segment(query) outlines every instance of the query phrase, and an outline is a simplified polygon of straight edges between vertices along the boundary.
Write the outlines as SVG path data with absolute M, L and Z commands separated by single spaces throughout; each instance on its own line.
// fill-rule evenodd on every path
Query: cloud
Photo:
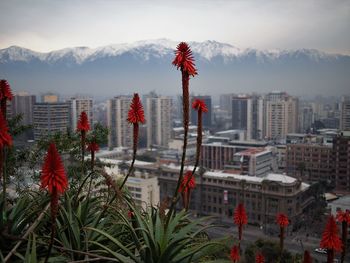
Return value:
M 289 49 L 305 47 L 318 49 L 331 52 L 350 53 L 350 37 L 348 33 L 350 22 L 350 1 L 198 1 L 112 1 L 106 0 L 48 1 L 14 1 L 1 1 L 0 6 L 2 13 L 0 19 L 1 49 L 10 45 L 19 45 L 41 51 L 47 51 L 72 46 L 89 46 L 94 47 L 113 43 L 130 42 L 142 39 L 159 38 L 165 37 L 177 40 L 193 40 L 202 41 L 208 39 L 213 39 L 242 47 L 252 47 L 266 49 L 274 48 Z

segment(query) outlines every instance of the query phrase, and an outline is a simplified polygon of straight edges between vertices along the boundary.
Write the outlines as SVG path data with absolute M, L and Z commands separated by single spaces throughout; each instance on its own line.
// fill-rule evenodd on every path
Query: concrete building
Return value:
M 157 174 L 157 167 L 152 163 L 140 161 L 135 161 L 134 168 L 135 172 L 130 175 L 125 185 L 129 191 L 134 200 L 136 204 L 145 209 L 150 206 L 155 206 L 159 205 L 159 199 L 160 195 Z M 130 163 L 131 162 L 124 162 L 119 160 L 103 159 L 99 159 L 104 163 L 110 164 L 110 168 L 105 168 L 106 172 L 110 175 L 116 179 L 123 178 L 127 175 Z
M 280 140 L 285 138 L 288 133 L 294 133 L 298 131 L 298 98 L 290 96 L 284 92 L 273 92 L 266 95 L 265 100 L 265 108 L 266 126 L 266 130 L 265 134 L 266 138 L 274 140 Z
M 343 96 L 341 100 L 340 109 L 340 130 L 346 131 L 350 131 L 350 96 Z
M 265 175 L 268 173 L 275 172 L 277 168 L 277 161 L 274 153 L 272 148 L 249 148 L 249 149 L 238 152 L 234 154 L 233 161 L 233 165 L 225 165 L 225 169 L 232 170 L 242 175 L 256 176 L 260 177 Z
M 93 102 L 92 98 L 71 98 L 68 102 L 69 106 L 70 116 L 70 125 L 72 132 L 76 131 L 77 127 L 77 123 L 79 120 L 80 115 L 84 110 L 88 117 L 88 118 L 91 128 L 93 128 Z
M 9 110 L 6 112 L 8 112 L 8 116 L 14 117 L 17 115 L 22 115 L 22 119 L 21 124 L 24 125 L 32 125 L 33 123 L 33 111 L 34 105 L 36 102 L 36 97 L 35 95 L 31 95 L 26 92 L 19 92 L 15 93 L 11 101 L 9 101 L 8 106 Z M 23 135 L 21 139 L 27 140 L 29 139 L 33 139 L 33 130 L 31 129 L 27 131 Z
M 286 153 L 286 168 L 285 172 L 290 176 L 297 178 L 299 178 L 304 181 L 315 182 L 323 181 L 327 181 L 331 180 L 332 174 L 333 162 L 332 158 L 333 152 L 332 146 L 328 145 L 324 145 L 319 143 L 296 143 L 294 144 L 287 144 Z
M 240 203 L 244 203 L 250 223 L 255 223 L 265 227 L 275 225 L 276 214 L 281 212 L 286 214 L 290 220 L 292 225 L 298 221 L 304 212 L 306 212 L 313 202 L 313 198 L 309 192 L 309 185 L 301 182 L 294 178 L 284 175 L 271 173 L 261 177 L 250 176 L 219 172 L 199 172 L 195 175 L 196 183 L 196 187 L 191 194 L 190 210 L 199 215 L 215 215 L 223 221 L 231 222 L 235 207 Z M 160 200 L 167 198 L 172 196 L 175 189 L 179 170 L 179 166 L 162 166 L 159 171 L 160 196 Z M 179 204 L 179 210 L 182 204 Z M 191 170 L 191 167 L 186 168 Z
M 261 139 L 262 137 L 264 114 L 264 103 L 263 99 L 255 95 L 240 95 L 232 98 L 232 129 L 237 129 L 246 130 L 247 140 L 257 139 Z
M 58 132 L 67 132 L 69 125 L 69 107 L 67 103 L 57 102 L 51 103 L 34 103 L 33 115 L 34 135 L 34 139 L 38 140 L 46 136 L 53 135 Z
M 229 145 L 227 145 L 219 143 L 212 143 L 208 144 L 202 144 L 201 149 L 200 161 L 200 165 L 205 168 L 210 169 L 220 170 L 224 169 L 225 165 L 230 164 L 232 163 L 234 155 L 237 151 L 237 147 Z
M 51 93 L 48 93 L 41 95 L 41 103 L 55 103 L 59 101 L 59 96 L 56 94 Z
M 171 97 L 158 96 L 155 94 L 151 94 L 145 97 L 146 101 L 145 106 L 145 112 L 147 131 L 147 147 L 155 146 L 159 147 L 159 146 L 167 148 L 172 134 L 172 120 L 171 115 L 172 101 Z
M 132 126 L 127 121 L 128 113 L 130 105 L 132 98 L 131 96 L 117 96 L 112 99 L 108 100 L 107 105 L 107 126 L 109 130 L 108 139 L 108 147 L 111 149 L 117 147 L 132 147 Z
M 300 116 L 300 123 L 299 128 L 300 126 L 300 131 L 304 133 L 305 132 L 309 132 L 312 126 L 313 122 L 313 112 L 312 107 L 308 107 L 306 106 L 302 108 Z
M 335 138 L 333 142 L 333 163 L 334 167 L 332 175 L 335 186 L 335 191 L 345 193 L 350 193 L 350 131 L 343 131 L 340 135 Z
M 202 114 L 202 121 L 203 127 L 209 128 L 212 124 L 212 113 L 213 115 L 212 101 L 211 96 L 204 96 L 198 95 L 200 96 L 194 96 L 192 95 L 190 99 L 190 120 L 192 125 L 196 125 L 198 124 L 197 117 L 198 114 L 196 110 L 192 108 L 192 104 L 195 99 L 200 99 L 204 101 L 208 109 L 208 112 Z

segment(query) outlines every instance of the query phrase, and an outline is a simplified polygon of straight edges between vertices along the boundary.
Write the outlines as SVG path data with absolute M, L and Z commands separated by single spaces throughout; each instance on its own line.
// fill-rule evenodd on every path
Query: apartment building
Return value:
M 35 141 L 47 136 L 53 135 L 58 132 L 67 132 L 69 125 L 69 107 L 67 103 L 59 102 L 54 102 L 50 103 L 34 103 L 33 114 L 34 137 Z
M 280 140 L 285 138 L 288 133 L 294 133 L 298 131 L 298 106 L 298 98 L 290 96 L 284 92 L 273 92 L 268 94 L 265 98 L 265 110 L 266 126 L 265 137 L 274 140 Z
M 93 99 L 91 98 L 71 98 L 68 102 L 69 106 L 70 116 L 70 123 L 71 131 L 75 132 L 77 128 L 77 124 L 81 113 L 84 112 L 87 114 L 89 122 L 91 126 L 92 129 L 93 125 Z
M 342 131 L 333 141 L 333 156 L 332 154 L 333 167 L 332 178 L 334 182 L 336 191 L 344 193 L 350 193 L 350 131 Z
M 131 96 L 117 96 L 112 99 L 108 100 L 107 105 L 107 127 L 109 128 L 108 141 L 108 147 L 111 149 L 117 147 L 132 147 L 132 126 L 127 121 L 128 113 L 130 105 L 132 98 Z
M 171 115 L 172 101 L 172 97 L 158 96 L 152 93 L 144 97 L 146 98 L 145 108 L 145 112 L 147 131 L 147 147 L 149 148 L 152 146 L 159 146 L 167 148 L 172 134 L 172 119 Z

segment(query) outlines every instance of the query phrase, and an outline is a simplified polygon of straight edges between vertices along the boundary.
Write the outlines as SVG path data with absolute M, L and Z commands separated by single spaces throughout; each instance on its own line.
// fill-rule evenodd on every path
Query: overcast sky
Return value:
M 184 1 L 157 1 L 151 0 L 139 1 L 135 0 L 121 1 L 99 0 L 43 0 L 39 1 L 31 0 L 0 0 L 0 48 L 5 48 L 12 45 L 18 45 L 38 51 L 48 51 L 65 47 L 82 46 L 94 47 L 116 43 L 132 42 L 139 40 L 162 38 L 168 38 L 174 40 L 194 41 L 215 40 L 232 44 L 240 48 L 279 49 L 314 48 L 328 52 L 350 54 L 350 1 L 341 0 L 325 1 L 321 0 L 315 1 L 308 0 L 294 1 L 271 0 L 241 1 L 190 0 Z

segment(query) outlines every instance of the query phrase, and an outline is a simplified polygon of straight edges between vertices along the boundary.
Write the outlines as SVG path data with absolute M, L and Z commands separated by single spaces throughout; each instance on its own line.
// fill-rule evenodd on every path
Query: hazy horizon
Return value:
M 350 36 L 349 32 L 350 18 L 350 1 L 337 0 L 333 1 L 318 1 L 314 0 L 304 1 L 259 1 L 255 0 L 245 1 L 175 1 L 111 1 L 107 0 L 47 1 L 24 1 L 0 1 L 0 7 L 3 13 L 0 19 L 1 49 L 14 45 L 27 48 L 41 52 L 45 52 L 70 47 L 88 46 L 92 48 L 119 43 L 128 43 L 146 39 L 167 38 L 180 41 L 195 41 L 214 40 L 230 44 L 242 48 L 271 49 L 315 49 L 329 53 L 350 54 Z

